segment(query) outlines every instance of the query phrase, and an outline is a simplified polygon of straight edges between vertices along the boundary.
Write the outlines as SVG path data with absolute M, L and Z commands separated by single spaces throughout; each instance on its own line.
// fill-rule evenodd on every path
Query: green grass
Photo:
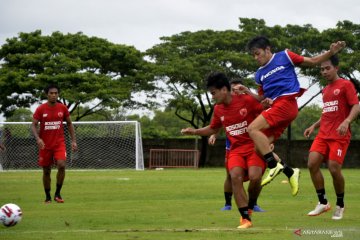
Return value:
M 0 226 L 0 239 L 127 239 L 131 240 L 146 239 L 166 240 L 179 239 L 202 239 L 206 240 L 217 239 L 298 239 L 293 230 L 301 229 L 302 235 L 301 239 L 331 239 L 331 231 L 340 231 L 342 235 L 341 239 L 360 239 L 360 170 L 343 170 L 346 181 L 346 192 L 345 196 L 346 210 L 344 219 L 340 221 L 331 220 L 332 211 L 316 217 L 305 216 L 318 202 L 307 169 L 302 170 L 300 194 L 295 197 L 291 197 L 289 185 L 280 182 L 286 178 L 282 175 L 264 188 L 257 203 L 268 212 L 253 214 L 253 229 L 237 230 L 239 214 L 236 208 L 231 211 L 223 212 L 219 210 L 223 205 L 223 182 L 225 175 L 225 169 L 175 170 L 166 169 L 163 171 L 148 170 L 144 171 L 119 170 L 99 171 L 68 171 L 62 193 L 65 200 L 64 204 L 51 203 L 47 205 L 43 204 L 44 197 L 41 180 L 42 175 L 41 171 L 0 172 L 0 205 L 11 202 L 18 204 L 24 212 L 22 221 L 17 226 L 8 228 Z M 325 176 L 327 195 L 331 204 L 335 205 L 336 198 L 332 186 L 332 181 L 327 170 L 322 170 Z M 54 182 L 56 170 L 51 174 Z

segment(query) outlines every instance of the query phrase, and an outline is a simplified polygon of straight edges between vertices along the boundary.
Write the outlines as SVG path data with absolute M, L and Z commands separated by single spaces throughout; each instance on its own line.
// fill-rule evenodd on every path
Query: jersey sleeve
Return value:
M 346 91 L 346 97 L 348 104 L 352 106 L 352 105 L 359 104 L 359 100 L 357 96 L 357 93 L 353 84 L 351 81 L 347 81 L 347 86 L 345 87 Z
M 218 128 L 222 127 L 222 123 L 218 113 L 218 107 L 216 104 L 214 108 L 214 113 L 212 119 L 211 118 L 210 128 L 214 129 L 218 129 Z
M 285 50 L 290 59 L 294 65 L 299 65 L 304 62 L 304 57 L 293 52 L 289 50 Z
M 40 105 L 38 108 L 37 107 L 33 115 L 33 119 L 35 119 L 39 121 L 41 120 L 41 114 L 42 116 L 41 112 L 41 108 L 42 109 Z

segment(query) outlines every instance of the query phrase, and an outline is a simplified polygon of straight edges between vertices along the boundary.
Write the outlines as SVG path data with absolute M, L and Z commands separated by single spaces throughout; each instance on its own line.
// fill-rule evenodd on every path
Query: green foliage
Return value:
M 186 123 L 174 115 L 174 110 L 167 109 L 163 111 L 158 110 L 154 111 L 155 116 L 151 119 L 147 116 L 143 116 L 141 117 L 137 115 L 128 116 L 128 120 L 135 120 L 141 122 L 142 137 L 149 139 L 160 139 L 173 138 L 177 138 L 181 136 L 180 131 L 183 128 L 187 127 Z
M 28 107 L 44 98 L 42 91 L 48 83 L 57 83 L 61 90 L 61 101 L 68 106 L 71 113 L 81 105 L 87 105 L 97 100 L 98 103 L 87 111 L 85 115 L 78 116 L 75 121 L 102 108 L 114 109 L 131 103 L 131 92 L 137 90 L 141 84 L 135 77 L 144 63 L 141 52 L 132 47 L 111 43 L 106 40 L 95 37 L 87 37 L 81 33 L 64 35 L 58 31 L 49 36 L 43 36 L 39 30 L 31 33 L 20 33 L 18 37 L 7 39 L 6 43 L 1 46 L 0 53 L 1 66 L 0 71 L 0 86 L 2 90 L 0 96 L 1 111 L 7 117 L 11 116 L 16 108 L 23 107 Z

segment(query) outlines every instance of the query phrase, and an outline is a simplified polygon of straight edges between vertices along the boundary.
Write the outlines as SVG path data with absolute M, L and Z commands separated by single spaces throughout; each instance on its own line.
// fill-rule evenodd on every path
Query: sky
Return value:
M 292 24 L 301 25 L 310 24 L 321 30 L 335 27 L 338 21 L 348 20 L 355 23 L 360 24 L 360 5 L 358 0 L 327 1 L 323 0 L 209 0 L 67 0 L 0 0 L 0 45 L 4 44 L 7 38 L 15 37 L 21 32 L 30 32 L 40 29 L 44 35 L 48 35 L 55 31 L 59 31 L 65 34 L 81 32 L 88 36 L 94 36 L 107 39 L 111 42 L 133 46 L 139 50 L 144 51 L 161 42 L 159 38 L 163 36 L 169 36 L 186 31 L 196 31 L 208 29 L 215 30 L 238 30 L 239 18 L 251 18 L 264 19 L 268 26 Z

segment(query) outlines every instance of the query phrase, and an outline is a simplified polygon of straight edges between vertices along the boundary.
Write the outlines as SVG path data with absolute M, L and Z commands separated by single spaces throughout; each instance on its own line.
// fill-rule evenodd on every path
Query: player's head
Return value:
M 251 55 L 253 55 L 259 66 L 263 66 L 264 65 L 271 59 L 272 55 L 271 49 L 271 45 L 270 41 L 267 37 L 263 36 L 257 36 L 250 40 L 247 45 L 247 48 Z
M 216 102 L 217 103 L 222 103 L 224 102 L 226 98 L 228 93 L 230 93 L 231 87 L 229 81 L 227 77 L 224 73 L 218 72 L 214 72 L 209 75 L 206 80 L 206 86 L 212 97 Z
M 339 59 L 337 55 L 333 55 L 327 60 L 321 63 L 320 70 L 322 75 L 325 79 L 329 81 L 333 81 L 339 78 L 338 74 L 339 66 L 338 68 L 339 63 Z
M 243 86 L 243 80 L 240 78 L 235 78 L 230 81 L 231 88 L 231 92 L 235 94 L 241 94 L 239 87 L 242 86 Z
M 53 103 L 53 104 L 56 103 L 59 96 L 60 91 L 59 87 L 55 84 L 52 83 L 48 85 L 44 90 L 44 91 L 47 96 L 48 102 Z

